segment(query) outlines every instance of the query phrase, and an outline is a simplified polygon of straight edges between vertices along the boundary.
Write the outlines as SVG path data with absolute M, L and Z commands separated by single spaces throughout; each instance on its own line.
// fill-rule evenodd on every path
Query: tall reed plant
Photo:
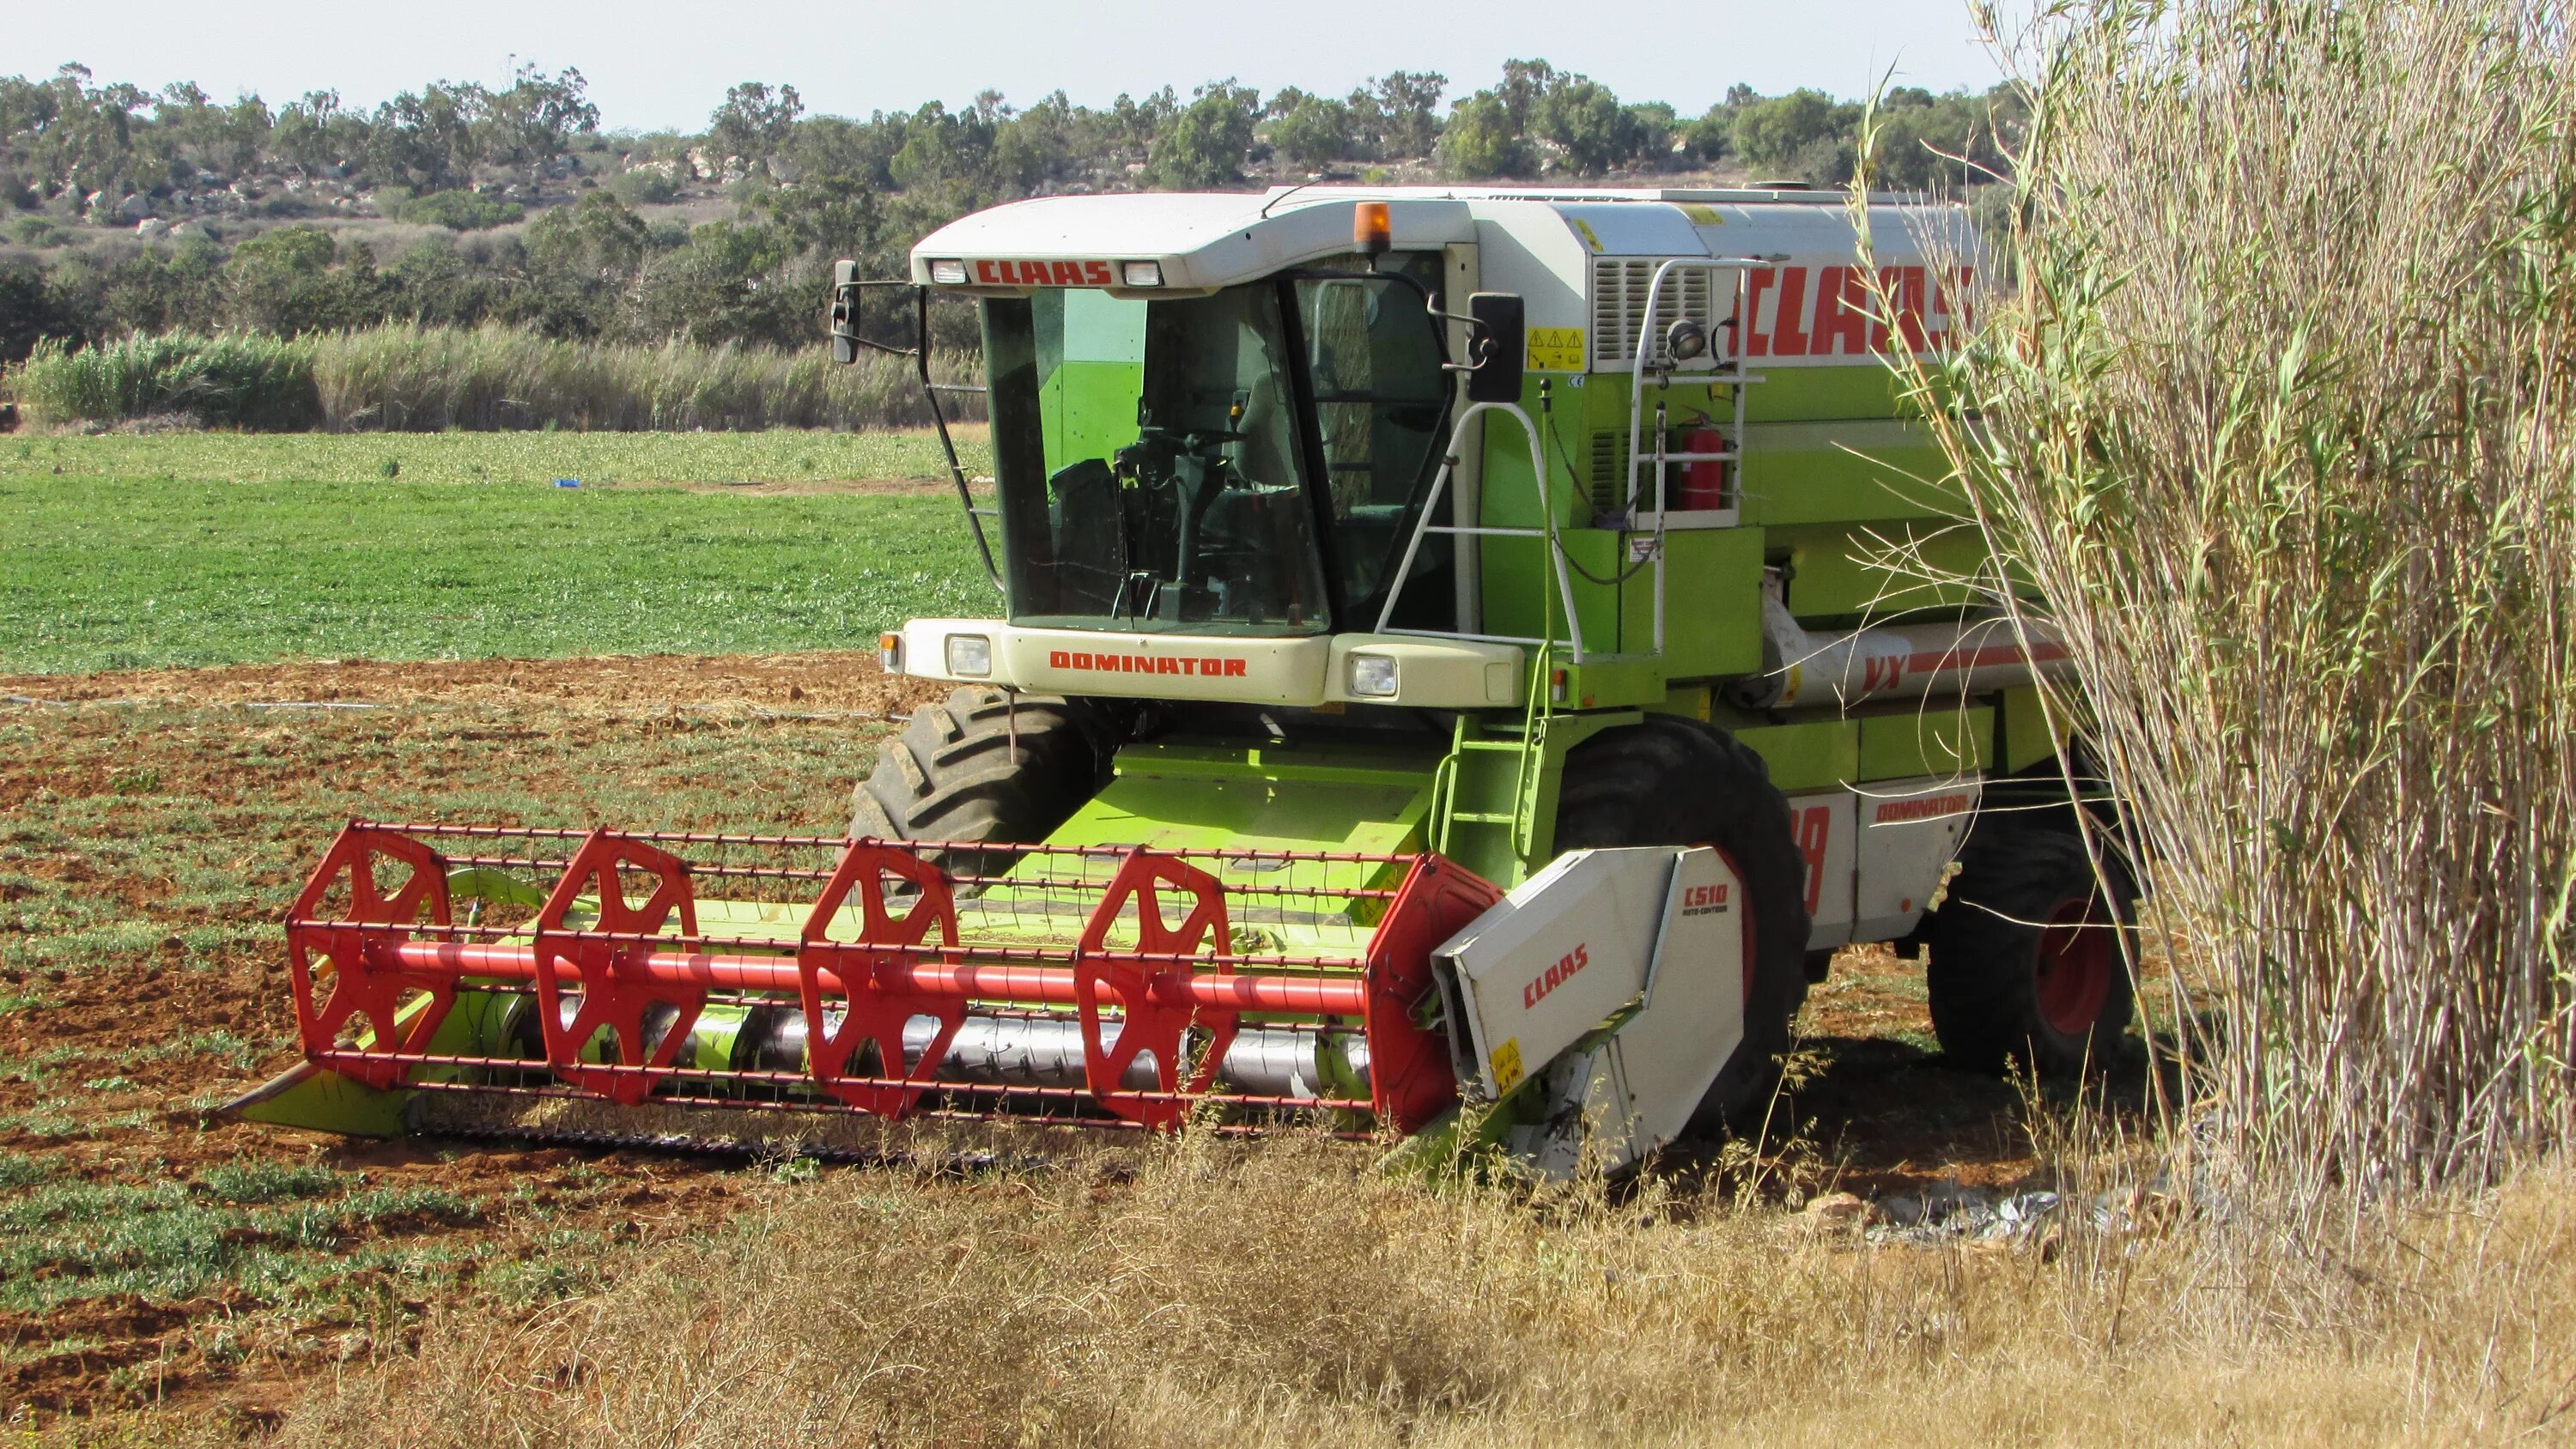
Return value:
M 5 370 L 0 382 L 33 422 L 51 424 L 173 418 L 253 430 L 298 430 L 311 427 L 320 415 L 311 348 L 299 343 L 256 334 L 213 337 L 174 333 L 74 351 L 55 341 L 40 342 L 26 362 Z
M 2084 722 L 2183 948 L 2169 1003 L 2190 1091 L 2187 1136 L 2309 1211 L 2449 1179 L 2487 1177 L 2518 1152 L 2568 1143 L 2576 978 L 2576 231 L 2576 79 L 2564 0 L 2066 0 L 2002 43 L 2032 110 L 1999 254 L 2010 262 L 1968 347 L 1910 378 L 1995 554 L 1994 598 L 2067 639 L 2076 658 L 2051 707 Z

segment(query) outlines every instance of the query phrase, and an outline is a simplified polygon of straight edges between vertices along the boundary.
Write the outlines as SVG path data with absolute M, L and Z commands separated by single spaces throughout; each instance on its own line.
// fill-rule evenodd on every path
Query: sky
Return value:
M 251 90 L 276 106 L 313 89 L 337 89 L 345 104 L 368 106 L 429 80 L 501 82 L 516 63 L 581 69 L 607 129 L 700 129 L 729 84 L 748 79 L 796 85 L 810 113 L 857 115 L 939 99 L 957 106 L 988 87 L 1023 105 L 1059 88 L 1083 105 L 1231 76 L 1266 93 L 1288 85 L 1335 96 L 1386 70 L 1438 71 L 1451 79 L 1453 97 L 1492 83 L 1506 58 L 1538 57 L 1606 83 L 1626 100 L 1667 100 L 1688 114 L 1704 109 L 1740 80 L 1767 94 L 1804 86 L 1856 97 L 1892 68 L 1897 84 L 1982 88 L 1998 79 L 1995 63 L 1975 42 L 1965 0 L 1699 0 L 1661 7 L 1540 0 L 1413 0 L 1386 8 L 1315 6 L 1298 25 L 1269 24 L 1270 7 L 1202 0 L 1078 4 L 1006 0 L 818 5 L 766 0 L 629 0 L 614 6 L 535 0 L 436 0 L 421 6 L 298 0 L 117 0 L 109 7 L 13 0 L 0 31 L 0 75 L 47 76 L 66 61 L 153 90 L 172 80 L 193 79 L 220 100 Z

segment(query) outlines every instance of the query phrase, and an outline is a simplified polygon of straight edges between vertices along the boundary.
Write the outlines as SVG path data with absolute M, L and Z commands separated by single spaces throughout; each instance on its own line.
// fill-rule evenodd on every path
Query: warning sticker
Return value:
M 1533 328 L 1527 330 L 1527 369 L 1535 371 L 1581 372 L 1585 364 L 1585 336 L 1583 328 Z
M 1573 220 L 1573 225 L 1594 253 L 1601 253 L 1604 249 L 1603 244 L 1595 232 L 1584 220 L 1578 218 Z
M 1682 205 L 1680 209 L 1684 215 L 1692 224 L 1702 226 L 1721 226 L 1725 224 L 1723 216 L 1711 205 L 1692 203 Z
M 1489 1054 L 1489 1060 L 1497 1092 L 1508 1092 L 1525 1075 L 1517 1037 L 1506 1040 Z

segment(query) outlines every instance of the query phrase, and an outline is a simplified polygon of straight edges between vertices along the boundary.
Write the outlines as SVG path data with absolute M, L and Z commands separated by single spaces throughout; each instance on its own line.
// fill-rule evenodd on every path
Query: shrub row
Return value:
M 479 431 L 545 428 L 610 431 L 752 430 L 770 428 L 864 429 L 927 425 L 931 416 L 907 362 L 870 355 L 851 367 L 834 365 L 820 347 L 792 353 L 723 345 L 602 346 L 548 338 L 529 330 L 500 326 L 460 329 L 399 325 L 287 339 L 255 334 L 146 336 L 75 351 L 51 342 L 0 376 L 0 387 L 37 426 L 107 425 L 155 418 L 257 431 Z

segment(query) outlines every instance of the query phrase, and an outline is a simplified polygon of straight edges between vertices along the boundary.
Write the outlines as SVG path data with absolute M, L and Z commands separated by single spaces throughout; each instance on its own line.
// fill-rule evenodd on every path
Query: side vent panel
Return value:
M 1596 515 L 1614 513 L 1623 506 L 1627 469 L 1627 438 L 1623 430 L 1601 429 L 1591 435 L 1588 477 L 1588 495 Z
M 1665 258 L 1595 258 L 1593 265 L 1593 367 L 1625 370 L 1633 360 L 1656 272 Z M 1705 267 L 1693 267 L 1667 279 L 1662 306 L 1657 309 L 1658 334 L 1685 316 L 1713 328 L 1718 319 L 1711 314 L 1710 273 Z M 1649 355 L 1649 366 L 1668 362 L 1659 335 Z

